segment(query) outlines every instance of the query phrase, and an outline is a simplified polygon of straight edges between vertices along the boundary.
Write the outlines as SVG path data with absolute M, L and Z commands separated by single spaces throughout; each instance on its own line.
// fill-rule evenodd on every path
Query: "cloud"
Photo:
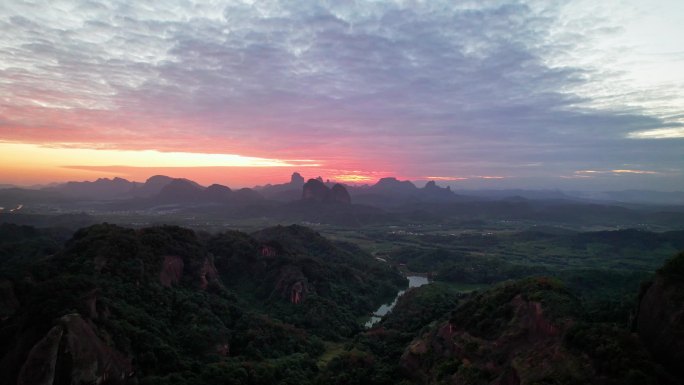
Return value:
M 634 132 L 630 132 L 628 135 L 629 138 L 640 139 L 663 139 L 684 138 L 684 127 L 679 127 L 675 128 L 665 128 Z
M 114 1 L 99 3 L 84 0 L 54 2 L 48 7 L 18 1 L 0 5 L 0 29 L 5 31 L 0 48 L 0 138 L 13 141 L 121 149 L 220 153 L 272 159 L 317 159 L 324 167 L 396 173 L 409 178 L 424 175 L 493 175 L 550 177 L 580 169 L 605 169 L 636 161 L 647 168 L 681 168 L 683 147 L 676 112 L 640 108 L 649 100 L 660 100 L 679 91 L 668 88 L 649 89 L 647 96 L 633 92 L 602 56 L 590 63 L 580 59 L 604 52 L 596 42 L 619 33 L 614 21 L 585 3 L 575 7 L 552 2 L 520 1 L 453 2 L 441 1 L 317 2 L 313 1 L 211 2 L 173 1 L 151 4 Z M 649 138 L 669 138 L 662 141 L 643 141 Z
M 608 174 L 613 175 L 631 174 L 642 175 L 662 175 L 663 173 L 658 171 L 646 170 L 624 169 L 614 169 L 612 170 L 579 170 L 574 172 L 575 176 L 580 177 L 591 177 Z

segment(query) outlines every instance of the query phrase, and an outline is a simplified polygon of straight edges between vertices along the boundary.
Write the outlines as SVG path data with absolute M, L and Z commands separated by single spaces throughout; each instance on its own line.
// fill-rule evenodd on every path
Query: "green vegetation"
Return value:
M 67 314 L 79 314 L 93 325 L 99 338 L 112 348 L 133 360 L 137 376 L 144 383 L 201 383 L 231 375 L 226 381 L 254 384 L 288 383 L 301 384 L 310 382 L 318 370 L 317 359 L 324 351 L 324 341 L 345 338 L 361 330 L 358 319 L 371 311 L 405 284 L 405 279 L 389 266 L 350 246 L 338 247 L 314 232 L 297 226 L 273 228 L 252 236 L 237 232 L 208 235 L 173 226 L 147 228 L 136 230 L 103 223 L 79 230 L 52 256 L 33 257 L 34 250 L 41 250 L 43 239 L 38 237 L 25 256 L 31 261 L 24 272 L 13 277 L 13 290 L 20 305 L 13 316 L 3 321 L 0 338 L 4 360 L 19 358 L 19 365 L 11 370 L 8 378 L 16 377 L 29 350 L 54 324 L 55 320 Z M 261 251 L 264 245 L 274 249 L 272 255 Z M 19 228 L 23 232 L 32 235 L 31 229 Z M 300 297 L 294 302 L 295 288 Z M 3 267 L 12 260 L 3 260 Z
M 65 231 L 10 225 L 0 226 L 0 371 L 4 378 L 16 379 L 32 348 L 66 315 L 80 314 L 101 342 L 130 361 L 139 384 L 362 384 L 381 385 L 418 383 L 453 384 L 525 383 L 530 384 L 675 384 L 627 328 L 635 310 L 639 285 L 678 248 L 684 247 L 684 232 L 653 233 L 633 230 L 586 233 L 555 229 L 522 232 L 503 229 L 452 231 L 439 227 L 415 227 L 389 231 L 375 226 L 359 231 L 326 227 L 321 229 L 328 237 L 304 226 L 277 226 L 250 233 L 230 230 L 212 233 L 173 226 L 159 226 L 134 229 L 103 223 L 78 230 L 65 243 Z M 407 285 L 399 271 L 430 273 L 433 283 L 407 290 L 390 313 L 369 331 L 361 326 L 369 314 Z M 684 253 L 680 253 L 658 271 L 675 282 L 684 279 Z

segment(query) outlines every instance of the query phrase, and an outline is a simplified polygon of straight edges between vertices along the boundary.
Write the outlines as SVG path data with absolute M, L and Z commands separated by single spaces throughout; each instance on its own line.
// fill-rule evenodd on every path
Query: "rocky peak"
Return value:
M 501 286 L 471 296 L 459 305 L 452 313 L 450 319 L 432 327 L 429 331 L 413 341 L 407 348 L 401 358 L 401 366 L 409 376 L 424 383 L 435 380 L 436 366 L 457 363 L 488 373 L 490 384 L 509 384 L 532 383 L 534 378 L 543 376 L 544 372 L 565 374 L 567 368 L 558 363 L 573 359 L 561 347 L 563 342 L 563 334 L 573 323 L 572 313 L 566 313 L 564 308 L 554 309 L 554 305 L 544 300 L 534 300 L 530 298 L 560 298 L 570 304 L 579 302 L 575 298 L 551 281 L 543 278 L 535 278 Z M 450 384 L 468 384 L 467 371 L 456 370 L 452 375 Z M 493 351 L 497 354 L 498 360 L 492 360 Z M 482 309 L 497 309 L 494 311 L 482 311 Z
M 427 182 L 424 188 L 427 190 L 433 190 L 438 188 L 436 184 L 436 182 L 431 180 Z
M 381 178 L 375 185 L 371 186 L 370 190 L 375 193 L 387 194 L 396 195 L 407 195 L 412 194 L 418 191 L 418 189 L 412 182 L 408 181 L 400 181 L 394 177 L 388 177 L 384 178 Z
M 291 266 L 285 266 L 280 272 L 275 288 L 275 293 L 293 304 L 298 304 L 305 300 L 306 296 L 310 290 L 308 280 L 299 267 Z
M 351 204 L 351 198 L 349 193 L 343 185 L 339 184 L 335 184 L 331 190 L 331 199 L 333 202 L 347 204 Z
M 339 184 L 335 184 L 332 188 L 328 188 L 320 179 L 310 179 L 303 187 L 302 200 L 308 201 L 319 202 L 334 203 L 351 204 L 351 198 L 349 193 L 343 185 Z
M 303 186 L 302 196 L 302 200 L 308 201 L 319 202 L 327 202 L 330 198 L 330 191 L 324 184 L 322 180 L 316 179 L 309 179 Z
M 84 320 L 79 314 L 69 314 L 60 318 L 58 324 L 48 331 L 46 335 L 32 347 L 20 371 L 17 384 L 22 385 L 45 384 L 61 384 L 65 383 L 78 384 L 92 383 L 115 384 L 130 384 L 137 383 L 131 361 L 122 354 L 108 346 L 98 335 L 92 324 Z
M 290 184 L 294 187 L 300 187 L 304 185 L 305 181 L 305 179 L 298 172 L 294 172 L 291 177 Z

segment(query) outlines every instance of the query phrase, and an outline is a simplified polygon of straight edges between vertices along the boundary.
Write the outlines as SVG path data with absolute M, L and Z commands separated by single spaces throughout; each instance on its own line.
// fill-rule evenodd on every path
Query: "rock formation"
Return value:
M 340 184 L 335 184 L 331 189 L 327 187 L 320 177 L 316 179 L 309 179 L 306 184 L 304 184 L 302 192 L 302 200 L 311 202 L 334 203 L 351 204 L 351 198 L 346 188 Z
M 330 197 L 330 191 L 323 182 L 317 179 L 309 179 L 303 187 L 302 194 L 302 199 L 306 201 L 321 202 L 325 202 L 329 201 Z
M 77 314 L 70 314 L 60 318 L 58 325 L 54 326 L 44 337 L 33 346 L 21 369 L 17 382 L 18 385 L 46 385 L 70 383 L 75 384 L 125 384 L 134 383 L 134 373 L 130 359 L 106 345 L 96 333 L 92 325 Z
M 434 368 L 440 365 L 447 367 L 452 366 L 449 383 L 458 384 L 470 383 L 467 375 L 478 373 L 488 379 L 485 383 L 496 384 L 511 384 L 532 383 L 543 380 L 548 375 L 572 375 L 564 365 L 568 362 L 574 362 L 574 357 L 562 348 L 563 334 L 573 323 L 566 317 L 555 318 L 548 315 L 544 304 L 530 299 L 530 294 L 552 292 L 557 295 L 566 297 L 569 302 L 573 299 L 562 290 L 541 278 L 517 283 L 476 296 L 455 310 L 451 318 L 443 322 L 410 344 L 402 356 L 401 365 L 405 372 L 421 383 L 431 382 L 439 371 Z M 495 309 L 490 312 L 482 312 L 484 308 Z
M 170 287 L 179 283 L 183 275 L 184 263 L 182 258 L 178 256 L 164 256 L 163 264 L 159 276 L 160 282 L 162 286 L 166 287 Z
M 347 204 L 351 204 L 351 199 L 350 195 L 347 190 L 343 185 L 339 184 L 335 184 L 331 190 L 331 201 L 337 203 Z
M 305 179 L 298 172 L 294 172 L 291 177 L 290 184 L 293 187 L 300 188 L 304 185 L 305 181 Z
M 211 282 L 219 282 L 219 277 L 218 272 L 213 262 L 213 258 L 207 257 L 204 261 L 201 268 L 199 273 L 200 283 L 200 289 L 206 289 Z
M 280 273 L 275 288 L 275 292 L 281 297 L 287 300 L 293 304 L 299 304 L 304 300 L 309 292 L 309 287 L 307 278 L 298 267 L 292 266 L 285 266 Z

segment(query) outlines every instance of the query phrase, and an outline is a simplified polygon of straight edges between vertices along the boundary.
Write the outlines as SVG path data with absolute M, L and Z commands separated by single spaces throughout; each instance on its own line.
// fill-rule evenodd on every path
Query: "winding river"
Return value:
M 393 301 L 390 303 L 381 305 L 373 314 L 370 319 L 370 320 L 365 323 L 365 327 L 369 328 L 381 320 L 381 318 L 391 311 L 396 304 L 399 298 L 404 294 L 406 290 L 400 290 L 397 294 Z M 428 283 L 429 283 L 427 277 L 419 276 L 408 276 L 406 277 L 409 281 L 409 285 L 408 288 L 419 287 Z

